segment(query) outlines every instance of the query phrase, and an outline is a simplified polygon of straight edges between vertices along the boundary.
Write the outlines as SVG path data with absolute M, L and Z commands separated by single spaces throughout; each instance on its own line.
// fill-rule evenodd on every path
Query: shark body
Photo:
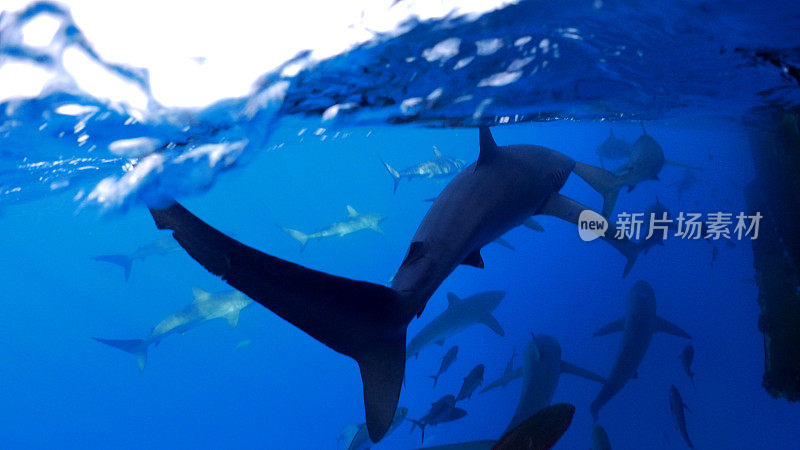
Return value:
M 293 229 L 282 227 L 287 233 L 301 244 L 301 249 L 304 249 L 309 240 L 330 237 L 341 237 L 359 231 L 367 229 L 383 233 L 379 225 L 386 218 L 382 215 L 373 213 L 363 214 L 358 213 L 352 206 L 347 205 L 348 216 L 346 220 L 334 223 L 325 229 L 309 234 Z
M 387 162 L 380 160 L 392 178 L 394 183 L 393 192 L 397 190 L 400 180 L 404 178 L 410 181 L 416 178 L 428 179 L 435 178 L 444 178 L 452 176 L 459 172 L 466 165 L 464 161 L 444 155 L 435 146 L 433 147 L 434 155 L 432 158 L 401 171 L 394 169 Z

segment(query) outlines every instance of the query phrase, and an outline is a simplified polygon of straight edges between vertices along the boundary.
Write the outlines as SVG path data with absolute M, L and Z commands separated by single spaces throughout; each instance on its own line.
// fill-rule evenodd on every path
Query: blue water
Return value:
M 620 196 L 617 210 L 644 211 L 657 197 L 674 212 L 746 211 L 742 189 L 753 176 L 747 120 L 765 109 L 800 107 L 797 73 L 800 8 L 791 1 L 763 7 L 747 2 L 678 2 L 666 8 L 625 2 L 522 3 L 472 20 L 453 18 L 410 24 L 406 34 L 379 36 L 369 44 L 322 62 L 297 57 L 303 69 L 294 77 L 267 72 L 247 98 L 224 100 L 203 110 L 165 109 L 153 97 L 145 110 L 111 103 L 80 90 L 58 66 L 62 49 L 78 44 L 99 63 L 150 95 L 145 71 L 104 61 L 63 8 L 39 3 L 25 13 L 6 11 L 0 23 L 0 64 L 23 61 L 58 73 L 59 81 L 35 98 L 4 99 L 0 107 L 0 211 L 4 312 L 0 317 L 0 448 L 336 448 L 340 429 L 365 420 L 358 366 L 257 305 L 244 310 L 235 330 L 220 319 L 168 339 L 151 350 L 146 370 L 139 374 L 134 357 L 94 341 L 90 337 L 142 338 L 162 319 L 192 301 L 191 286 L 222 292 L 228 286 L 180 251 L 135 262 L 129 282 L 117 267 L 90 259 L 101 254 L 126 253 L 169 234 L 157 230 L 145 207 L 175 196 L 202 219 L 250 246 L 311 268 L 356 279 L 387 283 L 403 258 L 416 227 L 447 180 L 403 180 L 395 195 L 380 158 L 401 169 L 432 157 L 433 145 L 446 155 L 474 162 L 478 151 L 476 125 L 491 124 L 498 145 L 525 143 L 547 146 L 589 164 L 599 164 L 595 150 L 613 128 L 617 136 L 633 142 L 641 133 L 640 119 L 670 159 L 705 168 L 692 188 L 678 196 L 677 186 L 685 169 L 666 165 L 659 178 Z M 421 318 L 410 323 L 410 337 L 445 308 L 447 291 L 465 297 L 488 289 L 508 292 L 494 314 L 507 332 L 502 338 L 479 324 L 409 361 L 400 402 L 413 418 L 424 416 L 433 401 L 460 388 L 462 378 L 479 362 L 486 365 L 486 384 L 500 375 L 513 349 L 522 350 L 533 332 L 558 338 L 565 360 L 607 375 L 617 351 L 619 335 L 592 339 L 594 330 L 624 314 L 627 294 L 636 279 L 648 280 L 655 290 L 659 314 L 690 332 L 695 350 L 696 390 L 676 359 L 687 342 L 665 334 L 655 335 L 637 376 L 603 409 L 600 419 L 616 449 L 686 448 L 669 414 L 668 388 L 675 383 L 692 412 L 687 413 L 689 433 L 697 448 L 795 448 L 800 440 L 800 409 L 762 390 L 763 348 L 749 242 L 722 245 L 712 267 L 712 244 L 672 238 L 639 258 L 629 278 L 620 279 L 625 260 L 605 244 L 580 242 L 574 226 L 553 218 L 541 218 L 545 234 L 518 227 L 504 236 L 517 250 L 489 244 L 482 253 L 486 269 L 460 266 L 435 293 Z M 499 437 L 514 412 L 522 384 L 517 380 L 504 389 L 476 395 L 459 406 L 469 411 L 463 420 L 426 429 L 426 446 Z M 573 423 L 556 448 L 589 448 L 592 420 L 587 407 L 600 388 L 594 383 L 564 374 L 553 401 L 577 405 Z M 304 251 L 279 226 L 313 231 L 346 217 L 346 207 L 386 215 L 381 234 L 369 230 L 310 243 Z M 20 45 L 14 32 L 36 14 L 55 14 L 65 25 L 46 53 Z M 417 448 L 421 436 L 404 423 L 375 448 Z M 573 175 L 561 193 L 600 209 L 601 197 Z M 433 389 L 430 380 L 447 348 L 459 344 L 459 358 Z M 445 59 L 426 52 L 447 39 L 458 39 L 457 52 Z M 150 143 L 132 152 L 112 143 L 144 136 Z M 486 53 L 489 39 L 500 39 L 496 52 Z M 756 55 L 764 48 L 779 56 L 768 60 Z

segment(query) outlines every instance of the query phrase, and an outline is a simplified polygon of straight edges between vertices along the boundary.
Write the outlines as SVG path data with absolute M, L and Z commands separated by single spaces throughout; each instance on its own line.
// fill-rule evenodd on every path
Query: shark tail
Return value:
M 101 255 L 92 257 L 93 260 L 106 262 L 114 264 L 119 266 L 123 268 L 126 282 L 129 278 L 133 261 L 133 258 L 127 255 L 117 254 L 113 254 L 111 255 Z
M 596 191 L 602 195 L 604 200 L 603 205 L 602 215 L 607 218 L 612 214 L 616 203 L 619 192 L 622 186 L 617 176 L 607 170 L 579 162 L 576 162 L 573 172 L 584 180 Z
M 394 421 L 405 371 L 407 326 L 419 308 L 390 288 L 382 285 L 344 278 L 317 271 L 268 255 L 235 240 L 213 228 L 176 203 L 165 209 L 149 209 L 158 228 L 173 230 L 173 236 L 189 255 L 213 274 L 220 276 L 229 284 L 331 349 L 355 359 L 359 366 L 362 379 L 367 431 L 372 441 L 377 442 L 385 435 Z
M 301 251 L 305 249 L 309 239 L 308 235 L 300 231 L 284 227 L 282 227 L 283 230 L 300 243 L 301 247 Z
M 118 349 L 135 355 L 137 359 L 140 371 L 144 370 L 147 360 L 147 352 L 148 346 L 146 342 L 140 339 L 124 340 L 117 340 L 98 338 L 95 337 L 94 340 Z
M 394 185 L 393 189 L 393 193 L 396 193 L 401 177 L 398 171 L 390 166 L 390 165 L 381 159 L 381 162 L 387 170 L 391 177 L 392 177 Z

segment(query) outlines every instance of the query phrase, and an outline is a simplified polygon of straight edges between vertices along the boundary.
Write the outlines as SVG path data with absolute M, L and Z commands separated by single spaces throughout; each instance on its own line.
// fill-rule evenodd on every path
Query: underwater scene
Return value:
M 0 279 L 4 309 L 0 321 L 0 448 L 227 449 L 800 449 L 800 85 L 800 3 L 788 1 L 484 0 L 254 3 L 27 1 L 0 2 Z

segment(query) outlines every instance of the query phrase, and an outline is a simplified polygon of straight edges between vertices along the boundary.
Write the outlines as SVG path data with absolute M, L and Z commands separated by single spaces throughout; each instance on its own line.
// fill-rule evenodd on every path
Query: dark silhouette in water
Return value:
M 457 358 L 458 346 L 454 346 L 447 351 L 442 360 L 440 367 L 436 375 L 429 376 L 434 380 L 433 385 L 435 388 L 439 378 L 453 363 Z
M 683 369 L 691 381 L 693 386 L 695 386 L 694 377 L 695 373 L 691 369 L 691 365 L 693 361 L 694 355 L 694 349 L 692 345 L 687 345 L 682 351 L 679 357 Z
M 515 348 L 510 358 L 506 365 L 504 372 L 502 376 L 485 387 L 480 392 L 481 394 L 498 387 L 505 387 L 509 382 L 522 377 L 522 367 L 514 368 L 514 361 L 516 354 Z
M 484 264 L 480 254 L 481 248 L 536 214 L 552 215 L 575 224 L 586 207 L 558 193 L 576 164 L 570 157 L 546 148 L 532 145 L 497 146 L 488 128 L 482 127 L 479 132 L 480 152 L 478 160 L 459 173 L 443 190 L 424 217 L 394 278 L 391 287 L 335 276 L 303 267 L 248 247 L 213 228 L 176 203 L 163 209 L 150 208 L 158 229 L 170 229 L 181 246 L 204 267 L 270 310 L 336 351 L 354 358 L 359 364 L 363 384 L 367 426 L 371 439 L 376 442 L 382 438 L 393 421 L 405 371 L 407 326 L 412 319 L 422 313 L 428 300 L 454 269 L 462 264 L 482 268 Z M 625 239 L 614 239 L 614 226 L 610 222 L 606 240 L 629 259 L 623 274 L 630 270 L 638 253 L 637 245 Z M 591 173 L 582 177 L 591 181 Z
M 678 429 L 684 440 L 690 449 L 695 449 L 688 435 L 685 417 L 684 410 L 688 408 L 682 400 L 679 392 L 675 386 L 671 384 L 669 394 L 670 410 L 676 423 Z
M 418 426 L 421 430 L 421 441 L 424 442 L 425 427 L 429 425 L 434 426 L 438 424 L 457 420 L 467 415 L 466 411 L 455 406 L 456 400 L 453 395 L 447 395 L 433 403 L 429 412 L 419 420 L 407 419 L 412 422 L 411 433 Z
M 460 390 L 456 398 L 457 401 L 471 398 L 471 396 L 476 389 L 482 384 L 484 377 L 484 372 L 485 368 L 483 364 L 476 365 L 464 379 Z
M 636 377 L 638 367 L 648 349 L 653 333 L 662 332 L 689 339 L 689 334 L 675 325 L 657 316 L 655 294 L 649 283 L 642 281 L 637 281 L 629 294 L 626 316 L 603 327 L 593 335 L 602 336 L 616 332 L 623 332 L 622 340 L 616 359 L 606 382 L 591 405 L 590 409 L 593 417 L 597 420 L 600 409 L 615 395 L 621 390 L 630 379 Z
M 176 251 L 180 248 L 174 240 L 170 238 L 166 238 L 138 247 L 132 254 L 118 254 L 100 255 L 92 257 L 92 260 L 106 262 L 120 266 L 124 271 L 125 281 L 129 279 L 133 262 L 137 260 L 144 260 L 151 256 L 162 256 Z
M 600 144 L 596 150 L 601 162 L 601 167 L 605 168 L 604 159 L 616 159 L 629 158 L 631 154 L 631 146 L 627 141 L 617 138 L 614 134 L 613 129 L 610 128 L 608 138 L 604 142 Z

